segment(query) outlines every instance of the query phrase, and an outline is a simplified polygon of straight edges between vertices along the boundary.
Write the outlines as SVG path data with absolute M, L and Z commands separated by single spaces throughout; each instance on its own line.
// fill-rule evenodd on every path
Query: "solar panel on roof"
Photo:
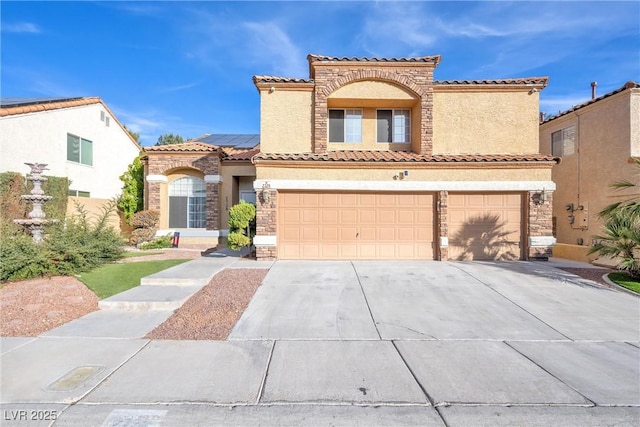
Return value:
M 198 139 L 198 141 L 217 146 L 244 148 L 252 148 L 258 145 L 260 140 L 259 134 L 216 134 L 214 135 L 208 135 L 202 138 Z
M 11 106 L 15 106 L 35 104 L 40 104 L 56 102 L 75 100 L 82 99 L 82 97 L 63 98 L 55 97 L 8 97 L 4 98 L 0 98 L 0 106 L 6 107 Z

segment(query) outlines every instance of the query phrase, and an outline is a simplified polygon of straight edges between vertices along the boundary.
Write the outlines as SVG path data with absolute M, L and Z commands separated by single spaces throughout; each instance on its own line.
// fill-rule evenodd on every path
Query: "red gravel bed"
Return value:
M 168 319 L 148 334 L 145 338 L 154 339 L 191 340 L 225 340 L 249 303 L 255 292 L 267 274 L 268 269 L 225 269 L 214 276 L 208 284 L 194 295 Z
M 0 336 L 21 337 L 37 336 L 43 333 L 89 313 L 98 310 L 98 304 L 99 298 L 80 281 L 73 277 L 66 277 L 59 276 L 50 278 L 41 278 L 9 283 L 5 284 L 0 290 Z
M 591 280 L 606 286 L 609 287 L 609 286 L 602 278 L 603 275 L 614 271 L 609 269 L 603 268 L 578 268 L 562 267 L 561 269 L 568 272 L 579 276 L 585 279 Z

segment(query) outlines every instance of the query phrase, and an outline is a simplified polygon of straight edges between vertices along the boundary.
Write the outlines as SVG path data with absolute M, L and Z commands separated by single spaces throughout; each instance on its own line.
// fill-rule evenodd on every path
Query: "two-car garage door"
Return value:
M 278 193 L 278 259 L 410 259 L 431 260 L 437 257 L 434 240 L 437 214 L 434 195 L 430 193 L 283 191 Z M 517 259 L 521 258 L 522 238 L 522 195 L 518 193 L 449 193 L 447 219 L 449 259 Z
M 433 195 L 428 193 L 343 192 L 280 192 L 278 196 L 278 257 L 282 259 L 433 259 L 434 201 Z

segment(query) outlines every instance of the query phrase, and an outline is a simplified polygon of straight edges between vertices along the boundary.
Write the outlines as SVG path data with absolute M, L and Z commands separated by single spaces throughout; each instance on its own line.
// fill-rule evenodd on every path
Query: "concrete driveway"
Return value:
M 481 418 L 489 425 L 516 424 L 601 425 L 604 421 L 623 424 L 640 422 L 640 299 L 598 286 L 544 263 L 512 262 L 276 262 L 233 331 L 230 340 L 275 340 L 262 402 L 352 402 L 360 404 L 430 404 L 449 425 L 476 425 Z
M 144 316 L 158 314 L 122 312 L 119 323 L 108 315 L 97 328 L 95 318 L 77 320 L 37 338 L 0 338 L 0 409 L 3 425 L 109 426 L 142 425 L 281 425 L 304 426 L 332 425 L 511 426 L 635 426 L 640 425 L 640 298 L 604 288 L 552 267 L 554 263 L 408 262 L 278 262 L 273 266 L 227 341 L 178 341 L 145 339 L 143 335 L 157 324 Z M 264 264 L 202 258 L 166 271 L 167 280 L 180 282 L 214 269 L 260 267 Z M 108 325 L 123 325 L 130 335 L 104 333 Z

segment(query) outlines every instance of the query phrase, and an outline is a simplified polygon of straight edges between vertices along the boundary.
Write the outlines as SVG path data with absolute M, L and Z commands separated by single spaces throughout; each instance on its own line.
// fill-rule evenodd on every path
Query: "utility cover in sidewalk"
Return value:
M 105 370 L 105 366 L 80 366 L 75 368 L 54 382 L 47 386 L 47 391 L 70 391 L 85 385 L 89 380 Z

